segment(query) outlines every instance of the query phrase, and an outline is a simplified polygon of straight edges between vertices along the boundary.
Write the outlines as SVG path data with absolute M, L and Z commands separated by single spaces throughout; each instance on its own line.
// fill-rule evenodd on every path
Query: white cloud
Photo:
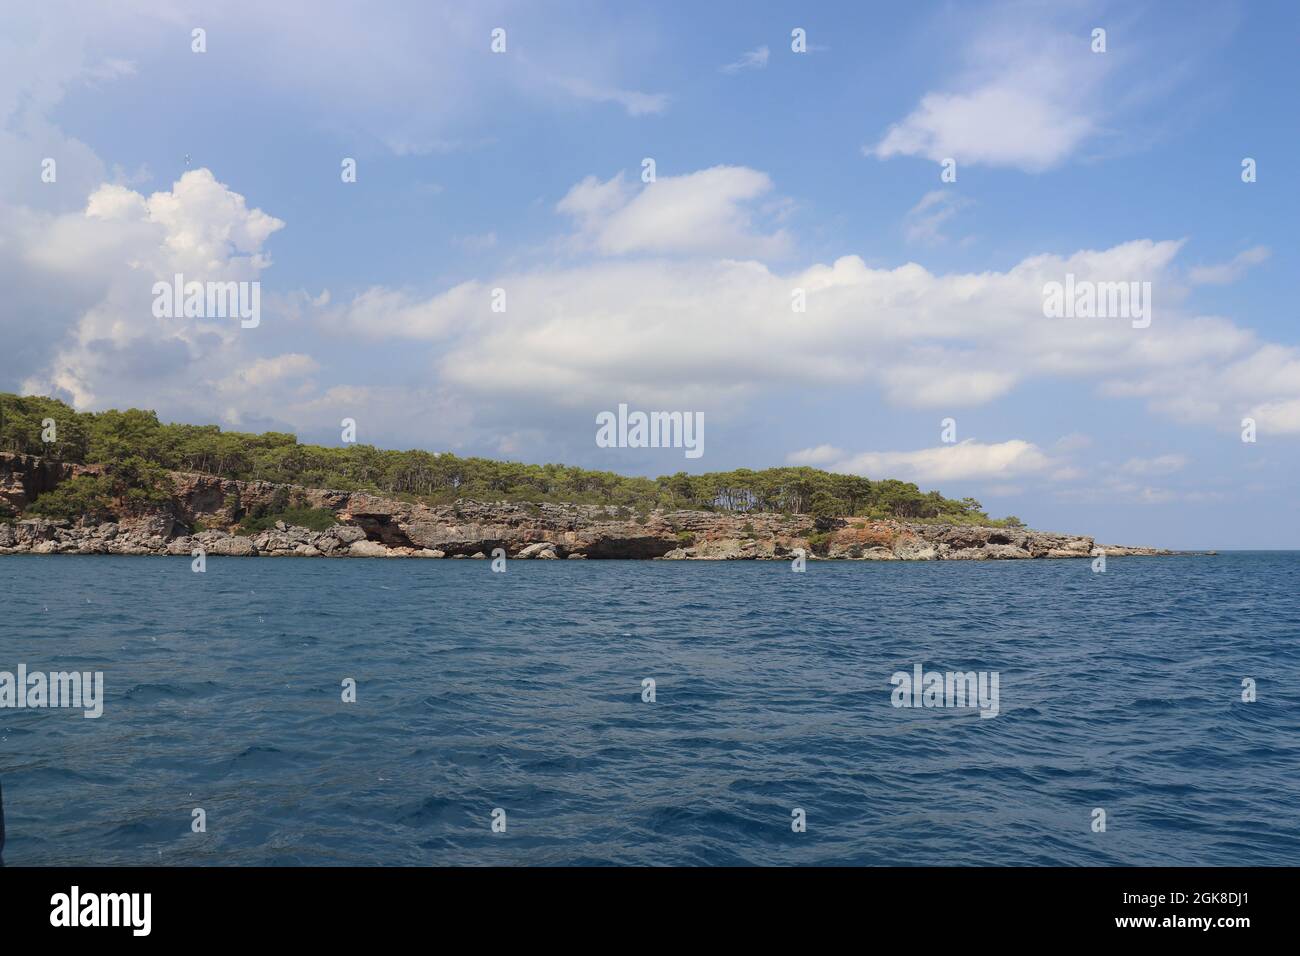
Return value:
M 83 213 L 56 216 L 28 214 L 19 220 L 19 242 L 25 266 L 24 282 L 57 300 L 62 286 L 74 281 L 83 293 L 75 307 L 54 312 L 67 320 L 41 367 L 29 368 L 23 391 L 65 396 L 79 407 L 178 404 L 190 406 L 202 401 L 266 403 L 275 386 L 292 385 L 317 369 L 314 361 L 306 354 L 259 355 L 252 347 L 257 330 L 241 328 L 238 320 L 155 316 L 153 308 L 153 284 L 181 272 L 187 281 L 256 281 L 270 262 L 264 244 L 284 223 L 256 208 L 249 208 L 243 196 L 226 188 L 206 168 L 187 172 L 168 190 L 146 196 L 120 186 L 104 184 L 89 196 Z
M 555 208 L 577 220 L 583 239 L 603 254 L 651 253 L 762 256 L 778 255 L 786 250 L 789 240 L 782 230 L 764 234 L 756 226 L 751 203 L 771 192 L 773 185 L 768 175 L 745 167 L 718 166 L 680 176 L 662 176 L 638 189 L 625 182 L 622 172 L 603 183 L 592 175 L 573 187 Z
M 666 94 L 653 94 L 598 84 L 584 79 L 569 77 L 556 77 L 551 81 L 576 98 L 597 103 L 614 103 L 622 107 L 629 116 L 638 116 L 663 113 L 668 105 L 669 99 Z
M 333 304 L 327 293 L 322 303 L 301 302 L 299 312 L 310 312 L 319 324 L 349 335 L 359 335 L 371 340 L 414 339 L 438 340 L 449 335 L 470 316 L 487 309 L 490 304 L 491 287 L 475 282 L 466 282 L 434 298 L 415 296 L 405 291 L 376 286 L 363 291 L 347 303 Z
M 883 160 L 898 155 L 918 156 L 938 161 L 953 157 L 958 163 L 1019 167 L 1032 172 L 1048 169 L 1066 158 L 1093 128 L 1085 117 L 1066 115 L 1038 93 L 1000 87 L 988 87 L 969 94 L 926 94 L 916 111 L 890 129 L 870 153 Z
M 1268 247 L 1260 245 L 1243 251 L 1228 262 L 1214 265 L 1193 267 L 1188 271 L 1188 279 L 1193 284 L 1229 284 L 1241 278 L 1249 268 L 1265 261 L 1270 257 L 1271 251 Z
M 966 355 L 942 354 L 936 350 L 917 348 L 912 351 L 912 364 L 882 370 L 880 375 L 886 394 L 895 404 L 916 407 L 966 406 L 985 403 L 1010 392 L 1019 379 L 1017 373 L 1008 369 L 980 368 L 985 357 L 973 354 Z
M 433 294 L 376 286 L 340 303 L 329 296 L 283 298 L 283 311 L 350 344 L 420 342 L 427 351 L 428 389 L 448 422 L 491 421 L 493 430 L 528 436 L 544 416 L 627 401 L 717 413 L 770 390 L 874 386 L 894 406 L 957 410 L 1006 397 L 1027 382 L 1074 380 L 1110 395 L 1142 399 L 1157 413 L 1227 429 L 1253 409 L 1264 433 L 1300 433 L 1300 350 L 1264 342 L 1225 319 L 1188 314 L 1173 293 L 1180 241 L 1137 240 L 1107 249 L 1031 256 L 1001 272 L 934 274 L 914 262 L 880 269 L 853 255 L 788 271 L 732 254 L 783 245 L 753 224 L 748 205 L 772 189 L 764 175 L 744 168 L 717 167 L 634 189 L 618 178 L 580 182 L 558 207 L 578 222 L 582 246 L 618 256 L 495 274 Z M 10 323 L 34 295 L 68 320 L 33 334 L 10 332 L 29 391 L 57 392 L 86 407 L 143 405 L 192 411 L 200 421 L 217 402 L 226 421 L 258 421 L 270 409 L 310 421 L 323 415 L 316 358 L 300 346 L 280 347 L 235 323 L 151 317 L 151 282 L 177 271 L 213 279 L 256 279 L 269 267 L 268 242 L 285 223 L 255 207 L 203 169 L 150 196 L 114 184 L 97 188 L 80 213 L 59 215 L 22 210 L 0 224 L 0 277 L 12 277 Z M 796 453 L 803 461 L 907 469 L 924 476 L 1039 473 L 1068 478 L 1070 468 L 1024 442 L 905 453 L 872 452 L 856 458 L 826 445 Z M 1067 274 L 1107 281 L 1142 280 L 1153 282 L 1158 310 L 1150 329 L 1106 320 L 1054 320 L 1043 317 L 1042 286 Z M 507 289 L 508 311 L 491 312 L 492 288 Z M 381 393 L 394 409 L 413 391 L 394 386 Z M 806 291 L 807 311 L 791 311 L 793 289 Z
M 1059 32 L 1022 21 L 1012 30 L 1001 24 L 977 36 L 966 53 L 971 63 L 949 90 L 927 92 L 908 116 L 891 126 L 874 145 L 863 147 L 866 154 L 883 160 L 896 156 L 916 156 L 938 161 L 954 157 L 960 167 L 965 164 L 1014 167 L 1037 173 L 1060 164 L 1098 131 L 1103 117 L 1101 87 L 1118 54 L 1091 54 L 1086 36 Z
M 1279 401 L 1267 402 L 1256 405 L 1247 410 L 1246 416 L 1255 419 L 1258 433 L 1263 434 L 1295 435 L 1300 433 L 1300 397 Z
M 824 465 L 844 458 L 846 454 L 843 450 L 827 444 L 817 446 L 790 453 L 786 458 L 790 464 L 815 466 Z
M 308 355 L 297 353 L 286 353 L 275 357 L 254 359 L 236 370 L 221 382 L 220 388 L 224 391 L 237 391 L 247 389 L 266 389 L 270 386 L 285 381 L 310 375 L 319 369 L 319 364 Z
M 637 251 L 643 255 L 500 274 L 425 297 L 378 288 L 346 304 L 321 310 L 321 320 L 343 333 L 427 340 L 438 380 L 486 405 L 569 408 L 622 401 L 669 402 L 663 406 L 716 409 L 771 389 L 794 386 L 817 389 L 869 383 L 897 407 L 959 409 L 1006 398 L 1027 382 L 1073 380 L 1113 397 L 1141 398 L 1155 412 L 1185 421 L 1232 428 L 1249 407 L 1281 423 L 1289 422 L 1283 402 L 1300 398 L 1300 354 L 1293 348 L 1259 343 L 1252 333 L 1222 318 L 1189 314 L 1181 306 L 1174 263 L 1183 242 L 1138 240 L 1106 249 L 1031 256 L 1001 272 L 934 274 L 914 263 L 875 269 L 855 255 L 785 273 L 757 261 L 719 257 L 756 242 L 754 230 L 741 225 L 734 202 L 713 203 L 710 222 L 692 201 L 708 173 L 726 182 L 734 171 L 725 168 L 669 179 L 636 191 L 618 177 L 605 181 L 589 178 L 569 192 L 558 208 L 579 222 L 581 242 L 605 253 Z M 1072 272 L 1079 281 L 1151 281 L 1156 309 L 1151 327 L 1137 330 L 1124 320 L 1044 318 L 1043 286 Z M 496 315 L 487 308 L 492 287 L 508 289 L 509 311 Z M 806 293 L 807 312 L 791 311 L 794 289 Z M 743 195 L 754 195 L 766 180 L 750 175 Z
M 875 478 L 892 477 L 924 483 L 977 479 L 992 479 L 1005 480 L 1025 475 L 1039 474 L 1053 465 L 1053 460 L 1032 443 L 1017 439 L 999 443 L 986 444 L 970 439 L 962 442 L 912 451 L 895 451 L 863 452 L 826 465 L 829 470 Z

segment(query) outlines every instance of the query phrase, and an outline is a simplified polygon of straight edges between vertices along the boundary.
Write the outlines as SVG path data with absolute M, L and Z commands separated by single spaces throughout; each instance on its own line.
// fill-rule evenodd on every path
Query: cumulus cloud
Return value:
M 1106 249 L 1031 256 L 1000 271 L 936 274 L 915 263 L 879 268 L 854 255 L 788 270 L 729 254 L 773 239 L 747 219 L 747 204 L 771 188 L 766 176 L 742 168 L 718 167 L 633 189 L 620 178 L 579 182 L 559 207 L 576 222 L 582 247 L 601 253 L 574 264 L 547 264 L 466 281 L 434 294 L 377 285 L 347 299 L 297 297 L 279 303 L 300 330 L 327 333 L 337 341 L 392 349 L 413 341 L 426 351 L 428 383 L 352 393 L 361 401 L 437 405 L 448 422 L 491 421 L 496 432 L 531 435 L 544 409 L 560 414 L 630 401 L 663 408 L 725 409 L 775 389 L 869 386 L 897 407 L 955 410 L 1006 398 L 1027 382 L 1074 379 L 1105 394 L 1143 400 L 1157 413 L 1227 429 L 1251 411 L 1265 433 L 1300 433 L 1300 354 L 1292 347 L 1265 343 L 1228 320 L 1185 311 L 1171 293 L 1181 241 L 1136 240 Z M 321 360 L 302 347 L 279 348 L 233 321 L 154 318 L 149 307 L 152 282 L 176 272 L 211 279 L 257 279 L 270 267 L 269 242 L 285 224 L 201 169 L 150 195 L 104 184 L 75 215 L 24 211 L 0 227 L 0 275 L 21 275 L 16 294 L 39 288 L 68 320 L 53 342 L 24 338 L 25 389 L 65 395 L 82 407 L 141 404 L 192 411 L 193 418 L 247 423 L 274 410 L 313 422 L 344 393 L 320 391 Z M 1068 467 L 1027 442 L 968 443 L 919 452 L 843 453 L 829 445 L 797 452 L 793 460 L 937 481 L 947 477 L 1068 476 Z M 1043 286 L 1072 272 L 1078 280 L 1153 282 L 1158 310 L 1150 328 L 1135 329 L 1126 321 L 1044 318 Z M 507 312 L 490 308 L 495 288 L 507 290 Z M 806 296 L 806 311 L 791 310 L 794 289 Z
M 573 187 L 555 208 L 575 219 L 583 239 L 602 254 L 650 253 L 743 256 L 769 256 L 784 253 L 789 241 L 783 230 L 765 233 L 757 227 L 754 202 L 772 191 L 774 185 L 766 174 L 744 167 L 719 166 L 679 176 L 665 176 L 637 188 L 626 182 L 622 172 L 604 182 L 591 175 Z
M 1186 312 L 1178 302 L 1175 261 L 1183 242 L 1139 240 L 1104 249 L 1031 256 L 1001 272 L 935 274 L 915 263 L 880 269 L 853 255 L 791 271 L 715 254 L 656 255 L 729 230 L 728 249 L 753 238 L 737 235 L 732 207 L 714 206 L 715 226 L 682 227 L 674 215 L 627 213 L 666 181 L 635 193 L 616 177 L 579 183 L 559 205 L 578 222 L 585 241 L 605 251 L 638 250 L 643 254 L 497 274 L 426 297 L 381 288 L 318 312 L 318 319 L 343 334 L 426 340 L 440 381 L 483 402 L 523 400 L 567 408 L 634 399 L 712 409 L 774 388 L 873 384 L 887 401 L 900 407 L 958 409 L 1006 398 L 1027 382 L 1073 379 L 1106 395 L 1144 400 L 1152 410 L 1179 420 L 1228 427 L 1251 407 L 1280 427 L 1291 428 L 1287 400 L 1300 399 L 1300 357 L 1293 348 L 1259 343 L 1254 334 L 1225 319 Z M 1137 330 L 1126 320 L 1045 318 L 1042 288 L 1069 275 L 1084 282 L 1150 281 L 1156 306 L 1151 327 Z M 490 311 L 491 289 L 507 289 L 508 312 Z M 791 310 L 793 289 L 806 296 L 806 312 Z M 678 208 L 671 195 L 661 210 Z
M 897 156 L 916 156 L 938 161 L 952 157 L 960 164 L 1013 167 L 1037 173 L 1060 164 L 1098 131 L 1103 119 L 1103 84 L 1118 59 L 1118 53 L 1092 54 L 1085 37 L 1023 22 L 1014 29 L 991 29 L 976 36 L 965 53 L 969 64 L 946 90 L 926 92 L 909 115 L 891 126 L 878 141 L 863 148 L 865 154 L 882 160 Z
M 987 86 L 965 94 L 925 94 L 916 110 L 901 122 L 891 127 L 878 144 L 867 151 L 881 160 L 900 155 L 924 157 L 938 162 L 951 157 L 962 163 L 1020 167 L 1030 172 L 1043 171 L 1062 162 L 1091 131 L 1094 125 L 1087 117 L 1066 111 L 1039 92 L 999 84 Z M 1030 84 L 1028 78 L 1016 82 Z
M 270 262 L 265 243 L 284 223 L 259 209 L 249 207 L 244 197 L 217 181 L 207 168 L 187 172 L 168 189 L 146 196 L 121 186 L 106 184 L 93 191 L 80 214 L 46 215 L 28 214 L 19 221 L 19 244 L 27 270 L 23 282 L 29 287 L 48 290 L 57 304 L 60 286 L 72 280 L 81 288 L 81 299 L 61 314 L 67 321 L 45 359 L 23 382 L 23 391 L 61 395 L 77 406 L 159 404 L 169 400 L 191 407 L 200 392 L 218 395 L 224 409 L 255 402 L 264 404 L 277 388 L 301 382 L 317 368 L 306 354 L 259 355 L 251 343 L 256 330 L 241 328 L 238 319 L 207 319 L 155 314 L 153 285 L 181 273 L 187 282 L 256 281 Z

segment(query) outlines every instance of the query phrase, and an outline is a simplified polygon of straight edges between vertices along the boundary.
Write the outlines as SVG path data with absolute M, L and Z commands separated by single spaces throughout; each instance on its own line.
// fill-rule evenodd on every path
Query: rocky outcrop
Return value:
M 887 521 L 856 521 L 820 533 L 810 528 L 806 519 L 769 515 L 734 516 L 699 512 L 656 512 L 644 519 L 626 519 L 594 508 L 548 506 L 540 516 L 512 504 L 459 503 L 446 509 L 412 506 L 409 515 L 393 516 L 391 524 L 375 524 L 370 513 L 339 512 L 342 523 L 323 532 L 279 524 L 273 529 L 245 535 L 215 528 L 194 533 L 167 514 L 98 524 L 34 518 L 0 525 L 0 553 L 163 555 L 190 556 L 197 552 L 220 557 L 284 556 L 331 557 L 488 558 L 501 548 L 511 559 L 648 558 L 710 560 L 789 560 L 801 552 L 809 559 L 904 560 L 995 560 L 1088 557 L 1101 553 L 1090 537 L 984 527 L 918 525 Z M 1158 549 L 1106 546 L 1107 555 L 1169 554 Z
M 499 549 L 513 559 L 549 560 L 553 559 L 788 560 L 802 552 L 808 559 L 896 560 L 1000 560 L 1090 557 L 1100 552 L 1092 537 L 1013 528 L 926 524 L 860 519 L 838 519 L 816 525 L 807 515 L 745 514 L 679 510 L 637 514 L 625 508 L 577 505 L 462 502 L 432 507 L 364 493 L 311 489 L 190 474 L 173 474 L 175 489 L 167 512 L 104 523 L 58 521 L 35 518 L 0 524 L 0 553 L 149 554 L 239 556 L 486 558 Z M 245 511 L 289 499 L 297 506 L 330 510 L 339 524 L 323 532 L 283 525 L 249 535 L 233 534 L 232 502 Z M 5 468 L 0 455 L 0 475 L 38 496 L 77 469 L 29 458 Z M 1106 554 L 1169 554 L 1158 549 L 1105 546 Z
M 35 456 L 2 453 L 0 457 L 0 517 L 20 514 L 41 494 L 54 489 L 58 484 L 78 474 L 97 473 L 98 467 L 66 463 Z

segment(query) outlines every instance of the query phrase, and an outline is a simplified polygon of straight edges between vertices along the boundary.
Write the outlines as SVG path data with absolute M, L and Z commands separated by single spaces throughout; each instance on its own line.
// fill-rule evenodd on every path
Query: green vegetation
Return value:
M 828 554 L 830 540 L 832 536 L 829 531 L 814 531 L 806 536 L 810 549 L 816 554 L 824 557 Z
M 47 456 L 67 461 L 106 464 L 106 479 L 77 479 L 42 497 L 31 510 L 46 514 L 86 515 L 116 499 L 138 509 L 157 501 L 164 469 L 348 491 L 367 490 L 428 504 L 447 504 L 461 498 L 494 501 L 577 503 L 619 507 L 629 517 L 657 508 L 686 508 L 732 512 L 760 511 L 810 515 L 822 531 L 839 518 L 853 517 L 1020 526 L 1019 518 L 991 521 L 975 498 L 950 499 L 935 491 L 923 492 L 914 484 L 891 479 L 875 480 L 798 466 L 689 475 L 684 472 L 652 479 L 554 464 L 536 465 L 416 450 L 382 450 L 369 445 L 335 447 L 301 444 L 293 434 L 224 432 L 216 425 L 161 424 L 154 412 L 136 409 L 81 414 L 56 399 L 0 394 L 0 451 Z M 281 501 L 261 514 L 246 513 L 235 495 L 226 503 L 230 520 L 246 527 L 269 518 L 271 524 L 297 505 Z M 47 445 L 42 439 L 42 421 L 48 417 L 56 422 L 58 440 Z
M 170 486 L 165 469 L 136 455 L 130 455 L 120 460 L 106 463 L 102 475 L 80 475 L 62 483 L 58 488 L 43 495 L 28 508 L 31 513 L 48 517 L 72 519 L 83 517 L 99 520 L 109 520 L 113 517 L 115 503 L 118 510 L 130 514 L 142 514 L 155 510 L 170 499 Z
M 287 525 L 300 527 L 315 531 L 324 531 L 338 523 L 334 513 L 328 509 L 310 508 L 288 508 L 282 511 L 266 514 L 260 517 L 247 516 L 241 521 L 236 533 L 244 535 L 249 535 L 273 528 L 277 521 L 282 521 Z
M 58 488 L 43 495 L 27 509 L 29 513 L 50 518 L 73 519 L 84 516 L 93 520 L 108 520 L 112 514 L 111 509 L 112 503 L 105 480 L 100 476 L 80 475 L 62 483 Z

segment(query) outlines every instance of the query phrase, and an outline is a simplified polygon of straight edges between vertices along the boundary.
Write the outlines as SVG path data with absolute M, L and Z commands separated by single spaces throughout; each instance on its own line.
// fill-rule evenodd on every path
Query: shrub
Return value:
M 63 483 L 53 490 L 42 495 L 25 510 L 31 514 L 53 518 L 75 519 L 84 517 L 96 520 L 109 520 L 112 516 L 112 503 L 110 481 L 103 476 L 89 475 L 79 475 Z
M 813 553 L 822 556 L 826 556 L 829 550 L 829 544 L 832 537 L 831 533 L 824 531 L 815 531 L 807 535 L 809 547 Z
M 257 517 L 247 516 L 241 521 L 237 534 L 248 535 L 273 528 L 277 521 L 282 521 L 287 525 L 301 527 L 314 531 L 324 531 L 338 523 L 335 513 L 327 509 L 315 508 L 288 508 L 283 511 L 273 514 L 265 514 Z
M 170 502 L 172 490 L 171 482 L 166 469 L 138 455 L 129 456 L 106 464 L 104 475 L 108 483 L 108 492 L 126 512 L 136 514 L 156 510 Z
M 243 516 L 243 509 L 239 493 L 236 489 L 232 489 L 225 497 L 224 506 L 231 521 L 239 521 Z

